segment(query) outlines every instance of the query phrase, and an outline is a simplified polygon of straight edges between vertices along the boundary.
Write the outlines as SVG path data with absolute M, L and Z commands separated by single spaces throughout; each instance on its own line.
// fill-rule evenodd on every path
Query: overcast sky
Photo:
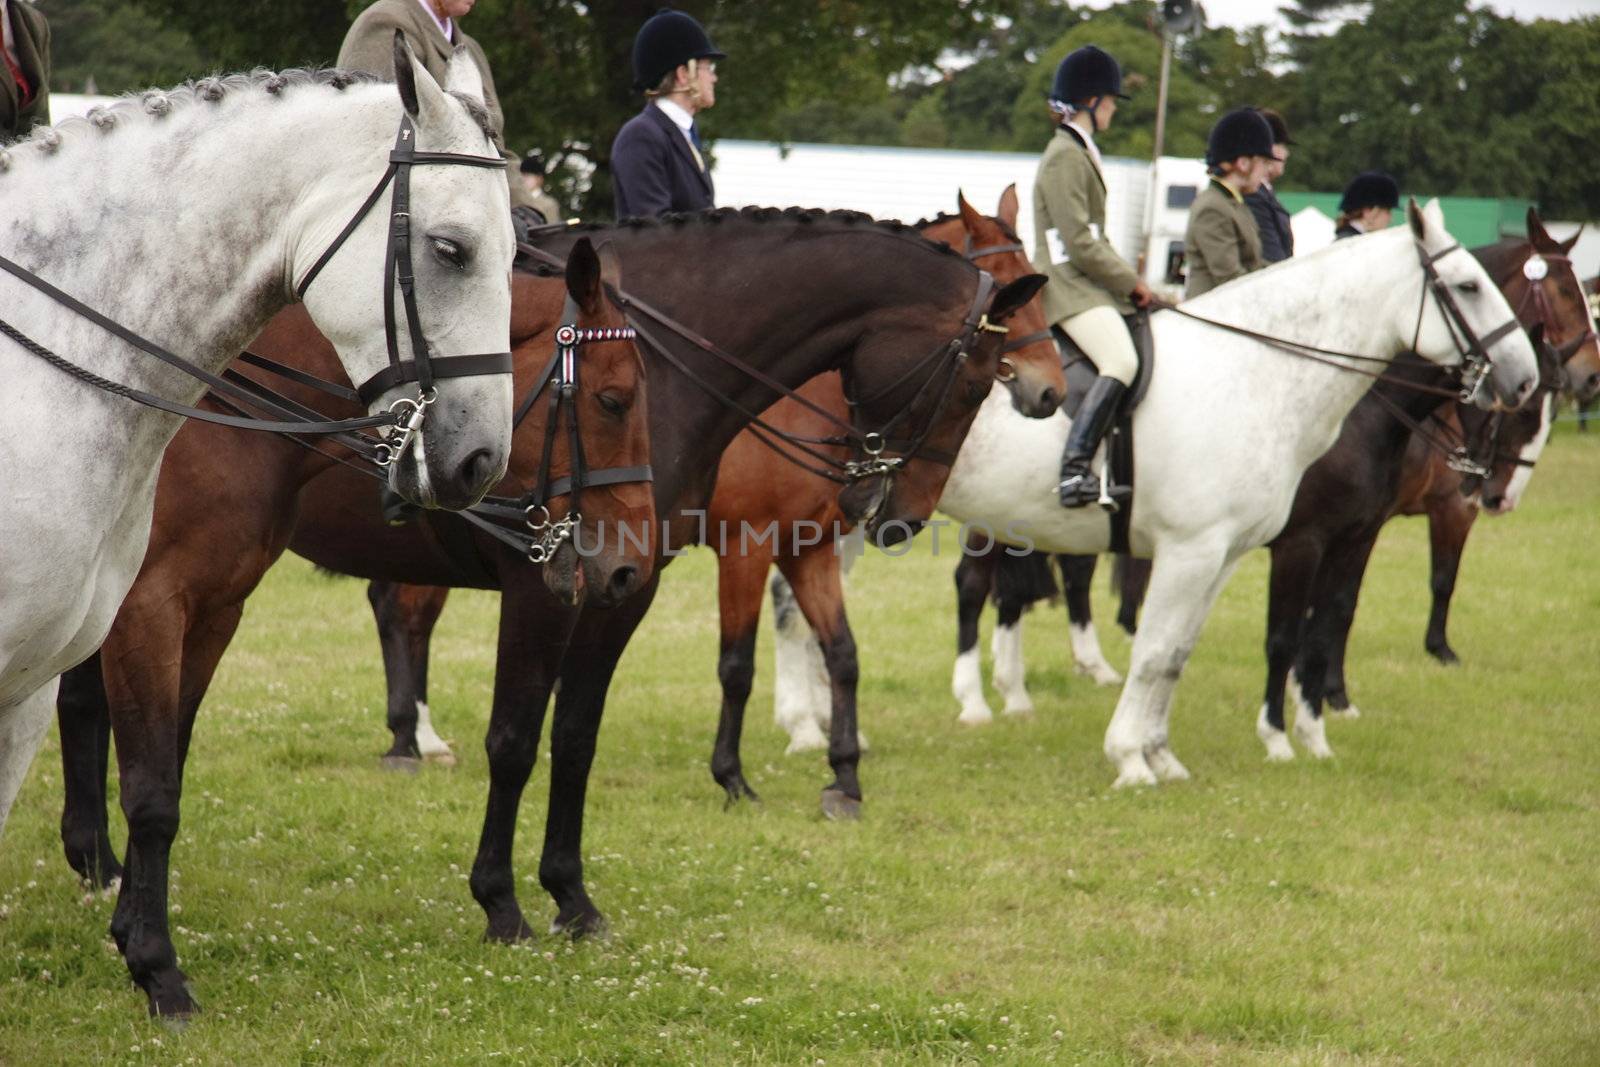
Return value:
M 1488 6 L 1502 14 L 1525 20 L 1540 18 L 1566 19 L 1586 15 L 1600 15 L 1600 0 L 1487 0 L 1473 0 L 1473 6 Z M 1201 0 L 1209 24 L 1239 27 L 1267 24 L 1282 29 L 1278 14 L 1279 3 L 1274 0 Z M 1087 6 L 1094 7 L 1108 6 L 1110 0 L 1088 0 Z

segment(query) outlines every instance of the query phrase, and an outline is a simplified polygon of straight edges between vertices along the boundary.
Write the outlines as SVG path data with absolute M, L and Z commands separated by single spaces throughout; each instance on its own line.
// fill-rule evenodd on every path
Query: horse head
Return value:
M 1043 314 L 1042 302 L 1036 298 L 1017 310 L 1008 322 L 1010 331 L 1003 349 L 997 378 L 1011 391 L 1013 404 L 1018 412 L 1032 418 L 1046 418 L 1056 412 L 1067 390 L 1059 356 Z M 1018 209 L 1015 184 L 1003 191 L 995 217 L 983 216 L 958 192 L 958 216 L 940 219 L 922 227 L 923 236 L 963 248 L 966 258 L 990 273 L 998 284 L 1005 285 L 1035 272 L 1015 229 Z
M 1526 299 L 1541 313 L 1546 326 L 1546 339 L 1560 350 L 1567 350 L 1575 338 L 1578 342 L 1565 364 L 1569 390 L 1581 404 L 1600 394 L 1600 334 L 1584 288 L 1569 257 L 1581 234 L 1581 228 L 1565 241 L 1556 241 L 1546 230 L 1535 208 L 1529 207 L 1527 214 L 1527 237 L 1531 250 L 1520 271 L 1503 284 L 1515 307 Z
M 1427 360 L 1445 366 L 1463 365 L 1467 394 L 1481 406 L 1520 407 L 1531 395 L 1540 379 L 1532 344 L 1497 285 L 1480 263 L 1449 234 L 1437 198 L 1420 209 L 1414 199 L 1408 202 L 1408 220 L 1424 276 L 1420 303 L 1412 299 L 1412 311 L 1399 310 L 1402 320 L 1395 323 L 1400 336 L 1412 335 L 1417 341 L 1411 347 Z M 1490 383 L 1487 391 L 1480 387 L 1485 378 Z M 1395 305 L 1403 309 L 1405 299 Z
M 483 85 L 470 59 L 461 48 L 451 60 L 444 87 L 435 82 L 397 32 L 395 49 L 396 92 L 401 110 L 365 108 L 349 125 L 367 122 L 374 151 L 334 153 L 317 185 L 302 198 L 292 220 L 290 275 L 319 329 L 333 343 L 370 412 L 392 411 L 401 424 L 393 440 L 390 483 L 400 494 L 423 506 L 459 509 L 478 501 L 506 469 L 511 444 L 510 289 L 507 281 L 513 250 L 505 172 L 483 116 Z M 385 170 L 375 150 L 380 144 L 385 154 Z
M 575 392 L 569 412 L 574 423 L 528 430 L 529 437 L 545 443 L 551 452 L 544 461 L 582 482 L 545 516 L 547 522 L 570 520 L 579 524 L 555 549 L 543 570 L 545 585 L 564 603 L 575 604 L 585 593 L 601 606 L 612 606 L 639 589 L 653 573 L 655 511 L 653 490 L 647 476 L 650 453 L 644 365 L 624 318 L 611 296 L 621 288 L 621 270 L 611 246 L 605 243 L 597 250 L 586 237 L 572 247 L 566 267 L 566 289 L 573 320 L 582 344 L 575 349 Z M 525 340 L 547 353 L 551 348 L 549 332 Z M 546 405 L 535 402 L 533 411 L 545 410 Z
M 1502 515 L 1514 510 L 1531 479 L 1534 466 L 1547 441 L 1553 425 L 1556 404 L 1565 379 L 1562 367 L 1580 337 L 1559 349 L 1542 339 L 1543 326 L 1533 327 L 1541 381 L 1530 401 L 1514 411 L 1486 411 L 1463 404 L 1457 408 L 1463 435 L 1473 459 L 1488 471 L 1486 475 L 1463 478 L 1461 492 L 1479 503 L 1490 515 Z

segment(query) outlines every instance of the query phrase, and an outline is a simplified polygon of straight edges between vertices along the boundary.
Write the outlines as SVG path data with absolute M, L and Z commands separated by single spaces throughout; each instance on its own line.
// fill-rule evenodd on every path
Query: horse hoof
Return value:
M 458 761 L 453 751 L 447 748 L 442 751 L 424 753 L 424 763 L 447 768 L 456 766 Z
M 417 757 L 393 755 L 384 755 L 380 761 L 381 768 L 389 771 L 405 773 L 414 775 L 418 773 L 422 765 L 422 760 Z
M 1008 703 L 1003 709 L 1003 714 L 1008 717 L 1025 718 L 1030 718 L 1034 715 L 1035 709 L 1031 700 L 1023 702 L 1019 702 L 1015 704 Z
M 990 724 L 994 717 L 991 709 L 986 705 L 964 708 L 958 718 L 958 722 L 962 725 L 971 727 L 984 726 Z
M 187 978 L 179 972 L 173 972 L 170 976 L 151 979 L 145 987 L 149 1001 L 149 1014 L 171 1029 L 179 1031 L 187 1027 L 190 1018 L 201 1011 L 199 1003 L 192 995 Z
M 809 730 L 799 729 L 794 732 L 784 754 L 789 755 L 824 750 L 828 747 L 828 738 L 813 725 Z
M 1122 685 L 1123 677 L 1113 669 L 1097 670 L 1089 672 L 1092 679 L 1097 686 L 1108 687 Z
M 1141 751 L 1130 757 L 1115 760 L 1119 767 L 1119 773 L 1113 784 L 1113 789 L 1122 789 L 1141 786 L 1154 786 L 1158 784 L 1158 779 L 1143 754 Z
M 1188 780 L 1192 777 L 1185 766 L 1181 764 L 1168 748 L 1163 747 L 1146 753 L 1147 762 L 1159 781 L 1177 781 Z
M 550 934 L 564 935 L 575 941 L 590 938 L 603 938 L 607 932 L 607 925 L 603 916 L 591 906 L 580 910 L 569 916 L 564 912 L 558 915 L 551 923 Z
M 484 941 L 510 945 L 533 938 L 536 932 L 519 914 L 514 922 L 498 923 L 491 921 L 484 934 Z
M 721 783 L 726 795 L 724 810 L 729 810 L 739 805 L 741 801 L 747 800 L 754 804 L 760 804 L 761 800 L 758 795 L 741 776 L 737 776 L 727 782 Z
M 1451 647 L 1445 645 L 1435 648 L 1430 647 L 1428 651 L 1442 666 L 1456 666 L 1460 664 L 1460 658 Z
M 862 802 L 837 789 L 825 789 L 821 796 L 821 813 L 828 819 L 834 821 L 852 821 L 859 820 L 861 815 Z
M 1353 704 L 1348 704 L 1343 707 L 1330 707 L 1325 710 L 1325 717 L 1345 719 L 1357 719 L 1361 717 L 1361 711 Z

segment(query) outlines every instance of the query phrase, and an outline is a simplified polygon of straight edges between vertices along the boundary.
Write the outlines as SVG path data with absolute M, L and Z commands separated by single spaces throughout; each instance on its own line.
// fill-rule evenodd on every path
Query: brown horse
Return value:
M 1036 294 L 1044 279 L 1034 274 L 991 292 L 985 275 L 949 248 L 926 241 L 910 228 L 853 214 L 748 209 L 627 222 L 606 230 L 630 277 L 630 298 L 666 311 L 653 318 L 635 303 L 631 321 L 653 325 L 643 340 L 652 393 L 652 450 L 657 508 L 664 520 L 658 553 L 688 544 L 711 497 L 719 458 L 754 413 L 769 408 L 781 392 L 835 369 L 855 402 L 843 426 L 829 422 L 829 433 L 877 431 L 890 440 L 884 457 L 954 456 L 1000 367 L 1001 337 L 981 327 L 1008 321 Z M 470 887 L 488 917 L 487 936 L 508 941 L 532 935 L 516 897 L 512 861 L 516 813 L 537 752 L 547 700 L 559 681 L 552 732 L 550 802 L 539 878 L 559 908 L 553 927 L 580 936 L 604 922 L 582 883 L 581 834 L 588 775 L 607 692 L 616 663 L 653 599 L 655 580 L 628 602 L 607 609 L 589 601 L 575 611 L 558 601 L 520 565 L 483 567 L 463 559 L 453 570 L 394 567 L 361 546 L 382 529 L 375 507 L 341 508 L 343 472 L 331 471 L 302 494 L 302 520 L 291 547 L 316 561 L 370 579 L 452 586 L 490 585 L 503 591 L 495 689 L 486 745 L 490 770 L 489 800 Z M 859 452 L 838 499 L 842 513 L 888 539 L 914 532 L 930 514 L 949 469 L 937 462 L 875 464 Z M 824 797 L 859 796 L 854 753 L 842 753 L 837 778 Z M 558 254 L 588 226 L 537 233 L 541 248 Z M 758 364 L 752 372 L 729 352 Z
M 244 601 L 286 546 L 295 524 L 297 494 L 308 481 L 339 463 L 340 450 L 315 451 L 288 437 L 239 433 L 195 421 L 179 431 L 162 464 L 149 552 L 99 654 L 63 677 L 58 704 L 67 793 L 62 829 L 68 860 L 79 873 L 97 884 L 124 875 L 111 928 L 135 983 L 147 993 L 151 1014 L 183 1016 L 197 1009 L 171 942 L 166 903 L 169 852 L 177 831 L 183 768 L 196 712 L 240 619 Z M 573 248 L 565 282 L 522 274 L 512 277 L 514 387 L 528 392 L 549 362 L 570 296 L 579 328 L 620 328 L 621 313 L 602 293 L 619 280 L 607 249 L 598 256 L 586 240 Z M 576 382 L 581 444 L 591 467 L 647 463 L 649 445 L 642 362 L 631 342 L 584 343 Z M 304 373 L 332 380 L 340 375 L 334 351 L 299 306 L 279 314 L 255 342 L 253 351 Z M 653 572 L 652 552 L 598 554 L 584 561 L 588 586 L 603 596 L 620 597 L 637 588 Z M 515 432 L 507 480 L 499 488 L 519 491 L 533 481 L 544 461 L 546 404 L 532 404 Z M 583 496 L 585 518 L 648 524 L 653 518 L 653 496 L 645 484 L 628 484 Z M 118 867 L 106 832 L 105 787 L 107 727 L 114 731 L 129 833 L 125 873 Z M 352 470 L 351 492 L 375 506 L 377 483 Z M 572 469 L 564 433 L 547 459 L 555 475 Z M 267 382 L 305 405 L 316 403 L 319 395 L 301 384 Z M 556 588 L 574 580 L 572 563 L 544 568 Z
M 774 562 L 794 590 L 794 601 L 814 629 L 827 667 L 831 696 L 830 763 L 837 775 L 858 743 L 856 724 L 857 659 L 843 600 L 839 538 L 853 527 L 837 504 L 837 485 L 811 464 L 775 463 L 768 436 L 746 429 L 723 453 L 705 528 L 728 531 L 710 544 L 719 554 L 719 600 L 722 638 L 718 669 L 723 698 L 711 770 L 731 801 L 755 794 L 742 774 L 738 745 L 753 676 L 755 639 L 766 577 Z M 448 590 L 437 587 L 426 589 L 374 582 L 368 591 L 377 617 L 393 708 L 426 708 L 427 647 Z M 1004 284 L 1021 279 L 1034 271 L 1015 232 L 1017 201 L 1014 185 L 1003 193 L 996 218 L 983 217 L 961 196 L 956 213 L 919 224 L 922 236 L 954 246 Z M 1040 418 L 1054 413 L 1066 388 L 1059 361 L 1036 300 L 1013 315 L 1003 378 L 1020 412 Z M 821 440 L 833 431 L 826 418 L 795 400 L 782 400 L 761 414 L 765 424 L 810 439 Z M 848 409 L 839 375 L 828 373 L 801 387 L 800 396 L 841 419 Z M 828 794 L 828 811 L 835 816 L 856 814 L 859 796 Z M 820 450 L 843 460 L 843 445 L 824 445 Z

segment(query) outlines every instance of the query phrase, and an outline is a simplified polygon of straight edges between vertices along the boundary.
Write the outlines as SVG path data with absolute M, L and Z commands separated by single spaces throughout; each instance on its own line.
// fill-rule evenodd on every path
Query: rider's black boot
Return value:
M 383 517 L 387 524 L 393 526 L 405 525 L 420 513 L 421 509 L 393 490 L 386 483 L 380 485 L 380 501 Z
M 1096 451 L 1116 417 L 1126 386 L 1116 379 L 1102 375 L 1096 378 L 1088 390 L 1073 420 L 1062 459 L 1060 483 L 1058 487 L 1061 505 L 1070 508 L 1082 507 L 1099 502 L 1101 497 L 1101 483 L 1091 466 Z M 1127 487 L 1115 487 L 1111 490 L 1112 504 L 1107 510 L 1114 510 L 1128 495 Z

